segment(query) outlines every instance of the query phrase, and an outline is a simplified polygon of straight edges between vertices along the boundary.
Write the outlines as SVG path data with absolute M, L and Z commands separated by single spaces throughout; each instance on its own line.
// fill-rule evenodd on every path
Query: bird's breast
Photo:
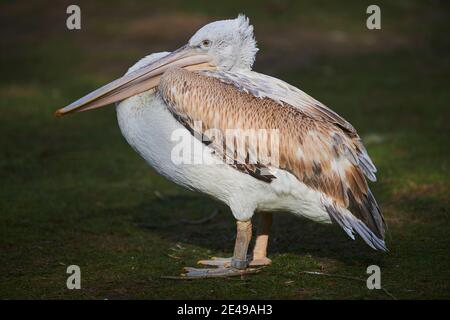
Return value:
M 171 160 L 171 153 L 174 145 L 173 134 L 184 129 L 173 117 L 167 109 L 164 103 L 157 93 L 153 90 L 128 98 L 117 105 L 117 116 L 120 129 L 125 139 L 135 151 L 139 154 L 154 168 L 161 174 L 174 180 L 178 170 Z
M 158 94 L 150 91 L 127 99 L 117 105 L 117 115 L 119 126 L 124 137 L 137 153 L 141 155 L 149 165 L 153 167 L 157 172 L 172 181 L 187 188 L 208 194 L 230 206 L 235 214 L 240 214 L 242 219 L 249 218 L 253 213 L 258 201 L 267 197 L 268 184 L 259 181 L 248 175 L 236 170 L 224 163 L 214 164 L 217 158 L 212 154 L 212 150 L 197 139 L 193 137 L 191 133 L 174 118 L 161 98 Z

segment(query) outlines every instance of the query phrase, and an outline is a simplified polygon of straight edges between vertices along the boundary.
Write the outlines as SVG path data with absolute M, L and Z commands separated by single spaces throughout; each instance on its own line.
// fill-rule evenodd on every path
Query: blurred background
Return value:
M 130 1 L 1 1 L 0 6 L 0 72 L 0 298 L 96 298 L 184 298 L 391 299 L 382 290 L 367 290 L 365 283 L 367 266 L 374 264 L 381 266 L 383 286 L 398 299 L 450 298 L 449 137 L 450 70 L 449 5 L 444 1 L 317 1 L 157 1 L 134 0 Z M 375 253 L 360 240 L 352 241 L 336 226 L 324 226 L 285 215 L 276 216 L 269 250 L 273 263 L 258 275 L 240 279 L 218 279 L 188 282 L 176 282 L 160 278 L 165 275 L 178 275 L 184 266 L 193 266 L 198 259 L 208 256 L 231 255 L 234 221 L 227 208 L 213 200 L 177 187 L 152 171 L 126 143 L 120 134 L 113 107 L 59 119 L 53 118 L 53 112 L 103 84 L 124 74 L 128 67 L 148 53 L 173 50 L 184 44 L 197 29 L 210 21 L 235 17 L 242 12 L 250 18 L 260 50 L 253 69 L 290 82 L 324 103 L 350 121 L 361 135 L 379 171 L 378 182 L 371 185 L 389 225 L 388 254 Z M 66 289 L 66 267 L 79 264 L 82 274 L 82 290 Z M 81 9 L 81 30 L 66 29 L 66 7 L 76 3 Z M 368 30 L 366 9 L 371 3 L 381 7 L 381 30 Z M 360 278 L 364 281 L 309 275 L 301 271 L 317 271 Z M 185 224 L 182 219 L 199 219 L 209 216 L 215 209 L 220 213 L 212 220 L 200 225 Z

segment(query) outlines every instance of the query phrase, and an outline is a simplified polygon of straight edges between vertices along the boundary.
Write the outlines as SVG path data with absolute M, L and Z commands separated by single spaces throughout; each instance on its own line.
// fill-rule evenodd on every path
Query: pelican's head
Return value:
M 157 59 L 148 59 L 147 63 L 134 70 L 130 70 L 126 75 L 107 84 L 83 97 L 69 105 L 56 111 L 54 115 L 59 116 L 74 112 L 79 112 L 94 109 L 123 100 L 158 86 L 162 74 L 170 67 L 179 67 L 191 70 L 250 70 L 253 64 L 257 50 L 256 43 L 253 34 L 253 26 L 249 25 L 249 20 L 244 15 L 240 15 L 235 19 L 218 21 L 210 23 L 201 28 L 192 36 L 187 44 L 167 55 L 162 55 Z
M 195 33 L 188 42 L 188 46 L 201 52 L 205 53 L 211 57 L 213 63 L 218 69 L 225 70 L 250 70 L 254 62 L 256 54 L 258 50 L 256 46 L 256 41 L 253 34 L 253 26 L 249 24 L 249 19 L 243 15 L 239 15 L 236 19 L 217 21 L 207 24 Z

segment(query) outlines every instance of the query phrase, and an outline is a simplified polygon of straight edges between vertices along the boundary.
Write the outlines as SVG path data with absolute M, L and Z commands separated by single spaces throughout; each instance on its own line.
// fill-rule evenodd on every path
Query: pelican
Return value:
M 249 19 L 241 14 L 237 18 L 209 23 L 197 31 L 184 46 L 172 52 L 162 52 L 149 55 L 139 61 L 124 75 L 55 112 L 55 116 L 95 109 L 115 102 L 120 129 L 126 140 L 141 157 L 161 175 L 181 186 L 206 194 L 226 204 L 236 220 L 236 237 L 233 256 L 229 258 L 214 258 L 198 262 L 211 268 L 186 268 L 185 277 L 209 277 L 242 274 L 272 262 L 267 256 L 268 237 L 273 213 L 286 212 L 322 223 L 337 223 L 353 240 L 358 234 L 372 249 L 386 251 L 385 238 L 386 223 L 367 182 L 376 180 L 376 169 L 354 127 L 335 112 L 299 89 L 279 79 L 253 71 L 252 67 L 258 50 Z M 252 254 L 247 253 L 252 234 L 252 217 L 257 211 L 261 217 Z M 245 139 L 243 148 L 237 148 L 239 135 L 249 132 L 258 139 Z M 238 132 L 236 136 L 229 135 L 227 131 Z

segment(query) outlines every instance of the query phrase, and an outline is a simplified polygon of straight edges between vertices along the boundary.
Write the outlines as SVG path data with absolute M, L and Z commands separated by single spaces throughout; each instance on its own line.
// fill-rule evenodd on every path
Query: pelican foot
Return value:
M 231 262 L 232 258 L 231 257 L 227 258 L 215 257 L 210 258 L 212 259 L 205 260 L 201 260 L 197 262 L 197 264 L 209 266 L 213 266 L 227 268 L 231 266 Z
M 209 266 L 224 267 L 230 267 L 231 263 L 232 257 L 227 258 L 217 257 L 212 257 L 211 259 L 201 260 L 198 261 L 197 264 Z M 252 257 L 251 255 L 247 255 L 247 261 L 252 261 L 249 265 L 258 266 L 263 266 L 271 264 L 271 260 L 265 257 L 260 259 L 256 259 L 259 261 L 255 264 L 253 264 Z
M 241 269 L 237 269 L 229 267 L 205 268 L 197 268 L 185 267 L 184 269 L 185 273 L 182 274 L 180 278 L 189 279 L 202 279 L 209 278 L 226 277 L 241 276 L 239 275 L 253 274 L 258 273 L 261 269 L 251 268 Z
M 215 257 L 210 258 L 212 259 L 205 260 L 201 260 L 197 262 L 199 264 L 209 266 L 223 267 L 226 268 L 230 267 L 231 263 L 231 257 L 227 258 Z M 248 259 L 249 262 L 250 260 L 249 266 L 251 267 L 262 266 L 266 266 L 271 264 L 273 262 L 268 257 L 252 258 L 249 254 Z
M 260 258 L 256 258 L 252 259 L 249 265 L 250 267 L 261 266 L 266 266 L 271 264 L 272 263 L 271 259 L 270 259 L 266 257 L 262 257 Z

